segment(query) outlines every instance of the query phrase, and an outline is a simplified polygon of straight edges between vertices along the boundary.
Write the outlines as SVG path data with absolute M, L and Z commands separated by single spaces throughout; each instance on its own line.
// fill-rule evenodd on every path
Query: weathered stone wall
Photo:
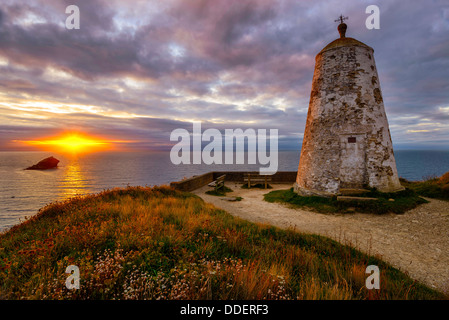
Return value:
M 348 45 L 335 45 L 317 54 L 309 107 L 295 188 L 299 193 L 308 194 L 330 195 L 339 193 L 340 188 L 351 188 L 374 187 L 384 192 L 403 190 L 398 178 L 389 129 L 372 48 L 351 39 Z M 344 38 L 340 43 L 344 43 Z

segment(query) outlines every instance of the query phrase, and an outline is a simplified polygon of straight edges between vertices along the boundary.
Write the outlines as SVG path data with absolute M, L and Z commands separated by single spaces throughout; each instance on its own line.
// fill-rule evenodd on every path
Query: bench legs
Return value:
M 264 186 L 266 190 L 268 186 L 268 180 L 266 174 L 264 177 Z M 248 181 L 248 189 L 252 188 L 251 187 L 251 177 L 249 173 L 247 177 Z M 257 180 L 255 181 L 260 181 L 260 178 L 259 180 L 255 179 Z

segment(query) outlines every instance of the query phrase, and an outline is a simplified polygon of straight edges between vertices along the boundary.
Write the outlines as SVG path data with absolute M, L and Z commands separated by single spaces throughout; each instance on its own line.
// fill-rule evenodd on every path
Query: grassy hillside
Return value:
M 401 178 L 401 184 L 406 187 L 414 191 L 418 194 L 422 196 L 444 200 L 449 200 L 449 171 L 440 177 L 430 178 L 423 181 L 409 181 L 405 179 Z
M 402 273 L 381 261 L 324 237 L 307 235 L 243 221 L 206 203 L 192 194 L 179 192 L 167 187 L 118 189 L 47 206 L 37 215 L 0 236 L 0 299 L 47 299 L 441 299 L 447 297 L 412 280 Z M 368 291 L 365 287 L 365 268 L 373 263 L 381 269 L 381 290 Z M 80 268 L 81 288 L 70 292 L 65 286 L 66 277 L 65 270 L 68 265 L 76 265 Z

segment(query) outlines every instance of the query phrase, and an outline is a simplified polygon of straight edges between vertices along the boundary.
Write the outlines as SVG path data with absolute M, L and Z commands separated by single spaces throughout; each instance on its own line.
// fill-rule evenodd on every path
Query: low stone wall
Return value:
M 214 177 L 214 172 L 209 172 L 202 175 L 196 176 L 194 176 L 188 179 L 176 182 L 171 182 L 170 185 L 173 188 L 177 190 L 184 191 L 191 191 L 199 188 L 215 180 Z
M 248 173 L 256 175 L 260 173 L 257 171 L 217 171 L 215 172 L 209 172 L 202 175 L 192 177 L 188 179 L 176 182 L 171 182 L 170 186 L 178 190 L 183 191 L 192 191 L 202 187 L 217 179 L 220 176 L 225 174 L 226 178 L 225 182 L 227 181 L 244 183 L 244 175 Z M 271 175 L 271 183 L 276 184 L 293 184 L 295 182 L 297 173 L 296 171 L 282 171 Z

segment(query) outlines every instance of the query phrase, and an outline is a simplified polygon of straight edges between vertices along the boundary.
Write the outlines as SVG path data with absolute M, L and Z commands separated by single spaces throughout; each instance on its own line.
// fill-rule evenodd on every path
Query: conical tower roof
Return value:
M 333 41 L 326 46 L 321 50 L 319 54 L 320 54 L 326 51 L 337 48 L 342 47 L 358 46 L 367 48 L 373 51 L 374 51 L 372 48 L 365 44 L 353 38 L 349 38 L 345 37 L 343 38 L 339 38 Z

